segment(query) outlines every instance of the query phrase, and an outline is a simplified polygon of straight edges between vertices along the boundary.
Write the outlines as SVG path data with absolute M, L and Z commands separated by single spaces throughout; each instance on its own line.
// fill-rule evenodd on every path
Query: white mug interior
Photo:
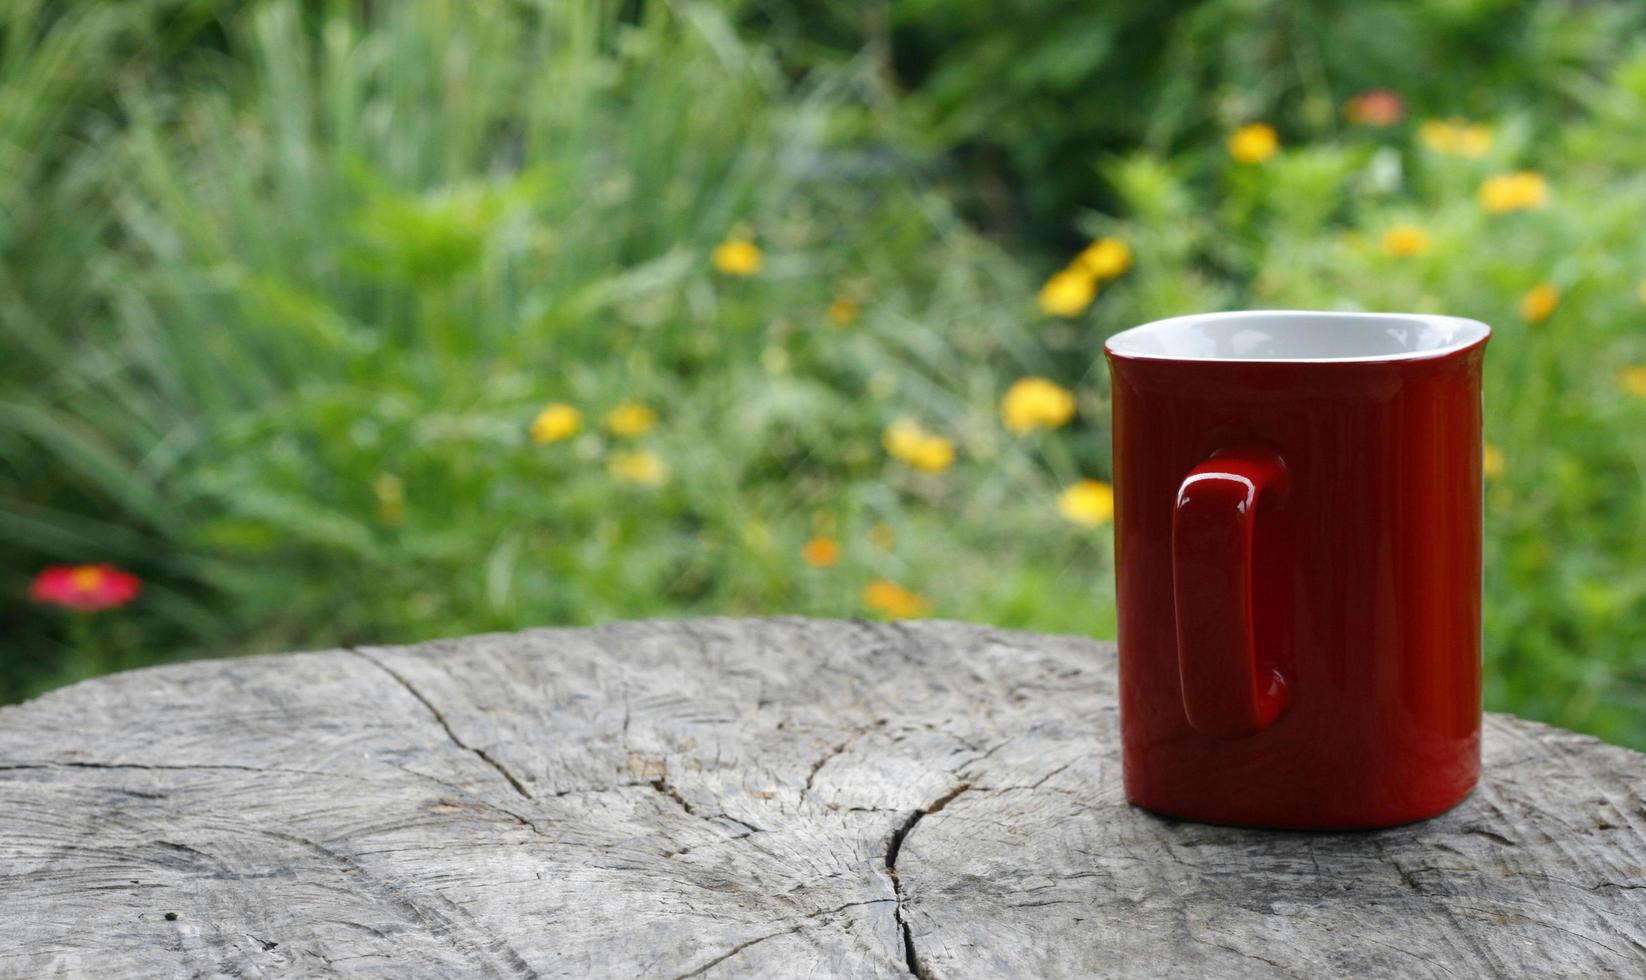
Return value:
M 1464 349 L 1489 336 L 1490 328 L 1476 320 L 1431 314 L 1294 311 L 1239 311 L 1188 315 L 1155 321 L 1110 336 L 1105 346 L 1111 354 L 1122 357 L 1181 360 L 1337 362 L 1382 361 L 1433 357 Z

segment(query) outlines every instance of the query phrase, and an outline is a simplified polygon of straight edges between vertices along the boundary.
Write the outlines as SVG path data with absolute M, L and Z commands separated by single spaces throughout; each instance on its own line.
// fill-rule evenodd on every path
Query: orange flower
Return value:
M 1246 125 L 1237 130 L 1228 138 L 1227 147 L 1232 157 L 1238 162 L 1246 164 L 1260 163 L 1274 156 L 1280 147 L 1277 132 L 1269 125 L 1260 122 Z
M 1397 225 L 1386 230 L 1383 234 L 1381 241 L 1383 252 L 1390 257 L 1405 257 L 1426 254 L 1430 248 L 1430 235 L 1423 228 L 1412 225 Z
M 1529 322 L 1535 324 L 1546 320 L 1558 306 L 1561 296 L 1559 288 L 1552 283 L 1542 282 L 1531 289 L 1520 301 L 1519 308 L 1522 315 Z
M 816 537 L 807 542 L 802 550 L 802 556 L 805 562 L 812 567 L 823 568 L 831 566 L 837 563 L 841 554 L 841 547 L 836 540 L 826 537 Z
M 908 618 L 921 616 L 929 612 L 929 603 L 924 597 L 902 586 L 884 579 L 876 579 L 864 589 L 862 600 L 866 606 L 891 618 Z
M 1349 100 L 1345 107 L 1345 117 L 1351 123 L 1376 127 L 1387 127 L 1399 122 L 1404 114 L 1403 102 L 1398 94 L 1386 88 L 1376 88 L 1360 94 Z
M 135 599 L 141 590 L 141 582 L 136 576 L 107 564 L 70 566 L 50 566 L 38 573 L 31 584 L 30 598 L 37 603 L 59 606 L 77 612 L 96 612 L 125 605 Z

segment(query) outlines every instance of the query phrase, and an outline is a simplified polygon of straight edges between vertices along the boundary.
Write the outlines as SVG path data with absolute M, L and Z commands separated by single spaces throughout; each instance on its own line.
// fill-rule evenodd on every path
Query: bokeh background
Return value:
M 1487 320 L 1487 704 L 1646 748 L 1646 6 L 1630 0 L 1112 0 L 841 0 L 66 3 L 10 0 L 0 18 L 0 702 L 102 672 L 179 658 L 422 638 L 532 625 L 689 614 L 931 615 L 1109 637 L 1114 628 L 1104 336 L 1156 316 L 1243 306 L 1442 311 Z M 103 562 L 117 571 L 41 572 Z

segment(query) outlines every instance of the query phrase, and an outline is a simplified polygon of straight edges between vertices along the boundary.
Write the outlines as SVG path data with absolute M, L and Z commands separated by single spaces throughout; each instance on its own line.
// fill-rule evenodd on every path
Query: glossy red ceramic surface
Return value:
M 1465 798 L 1478 778 L 1481 713 L 1481 340 L 1447 353 L 1392 359 L 1304 361 L 1174 359 L 1108 352 L 1112 378 L 1121 718 L 1126 793 L 1134 803 L 1164 814 L 1201 821 L 1282 828 L 1355 828 L 1399 824 L 1438 814 Z

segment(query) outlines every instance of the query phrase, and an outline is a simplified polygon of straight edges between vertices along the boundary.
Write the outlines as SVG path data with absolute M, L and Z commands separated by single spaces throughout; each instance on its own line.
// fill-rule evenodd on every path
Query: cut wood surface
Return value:
M 369 648 L 183 664 L 108 676 L 0 712 L 0 976 L 458 976 L 1388 977 L 1646 975 L 1646 756 L 1534 723 L 1488 716 L 1483 786 L 1455 811 L 1417 826 L 1349 834 L 1271 833 L 1170 822 L 1127 806 L 1120 783 L 1111 645 L 955 624 L 699 620 L 483 636 L 398 648 Z

